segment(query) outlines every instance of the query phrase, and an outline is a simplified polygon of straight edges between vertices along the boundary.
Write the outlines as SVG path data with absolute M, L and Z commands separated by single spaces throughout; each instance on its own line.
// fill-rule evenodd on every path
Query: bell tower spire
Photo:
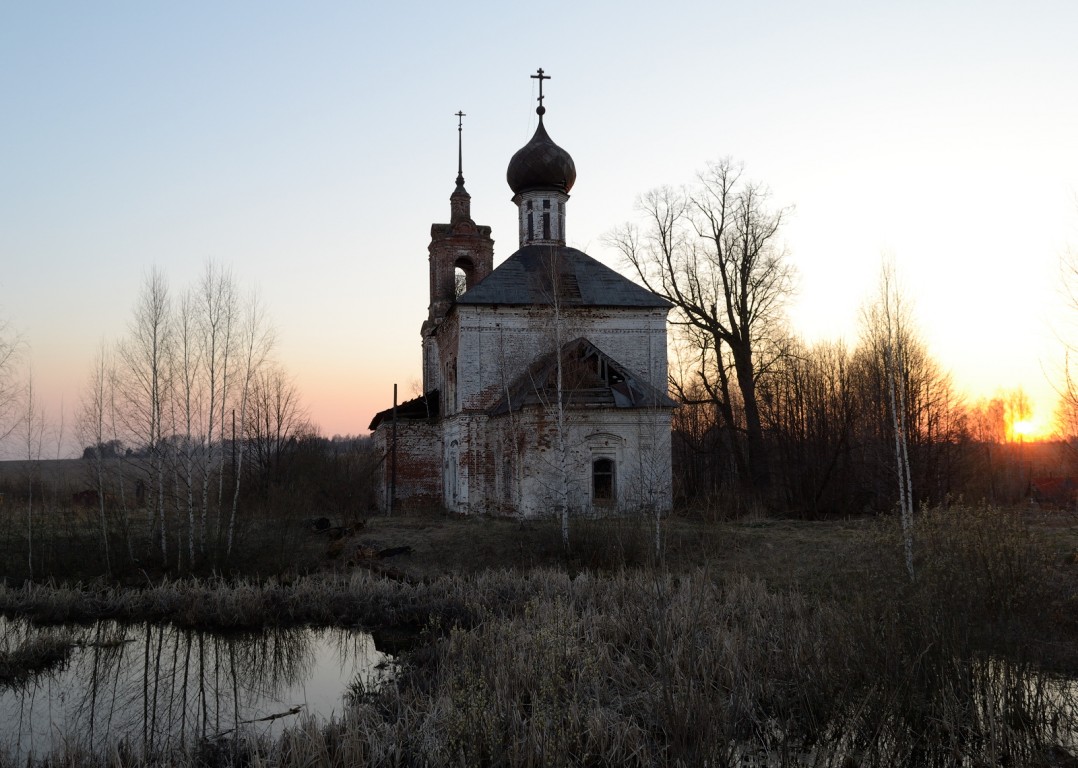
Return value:
M 493 241 L 491 237 L 491 227 L 476 224 L 471 217 L 470 196 L 464 186 L 462 151 L 463 110 L 454 114 L 458 119 L 458 169 L 455 188 L 450 197 L 450 224 L 436 223 L 431 225 L 431 241 L 429 247 L 430 300 L 428 317 L 422 327 L 424 393 L 440 388 L 440 372 L 442 368 L 435 339 L 435 333 L 453 306 L 459 291 L 469 289 L 493 271 Z
M 455 114 L 458 118 L 458 171 L 456 179 L 456 187 L 450 198 L 451 206 L 451 223 L 455 224 L 462 221 L 471 221 L 470 210 L 470 196 L 465 189 L 462 168 L 462 118 L 467 115 L 461 111 Z
M 455 114 L 458 118 L 458 172 L 456 180 L 457 187 L 463 187 L 464 183 L 464 178 L 462 172 L 462 118 L 467 115 L 461 111 Z

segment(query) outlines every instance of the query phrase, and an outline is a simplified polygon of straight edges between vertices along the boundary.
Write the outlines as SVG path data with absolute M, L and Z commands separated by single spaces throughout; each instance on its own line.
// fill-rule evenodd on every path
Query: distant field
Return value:
M 661 555 L 665 567 L 679 572 L 703 567 L 721 576 L 744 575 L 781 589 L 792 588 L 813 593 L 832 593 L 843 590 L 876 568 L 881 536 L 893 536 L 897 552 L 900 543 L 896 520 L 892 533 L 887 521 L 875 518 L 823 521 L 763 519 L 706 523 L 678 513 L 663 521 Z M 411 579 L 428 579 L 447 574 L 474 574 L 491 570 L 550 566 L 565 562 L 558 525 L 553 519 L 524 521 L 438 515 L 413 515 L 405 517 L 371 517 L 363 528 L 335 545 L 337 566 L 349 563 L 351 552 L 371 544 L 373 548 L 410 547 L 412 551 L 386 562 Z M 568 565 L 575 568 L 615 568 L 624 564 L 643 565 L 654 562 L 654 522 L 648 519 L 616 519 L 608 520 L 577 520 L 570 523 L 573 552 Z M 1078 515 L 1072 512 L 1032 512 L 1017 509 L 1012 514 L 1026 521 L 1033 536 L 1045 543 L 1056 559 L 1072 570 L 1078 568 Z
M 55 493 L 59 492 L 72 493 L 92 486 L 93 462 L 80 459 L 62 459 L 37 461 L 19 460 L 0 461 L 0 492 L 23 494 L 30 476 Z M 145 459 L 107 459 L 105 463 L 106 471 L 114 475 L 119 472 L 133 481 L 140 472 Z
M 879 565 L 871 560 L 881 535 L 898 536 L 897 522 L 870 517 L 821 521 L 760 518 L 706 521 L 684 509 L 662 520 L 662 545 L 656 562 L 653 518 L 574 519 L 571 524 L 572 553 L 564 554 L 557 521 L 455 516 L 436 512 L 391 517 L 336 513 L 309 494 L 294 501 L 274 495 L 260 499 L 239 517 L 240 556 L 228 559 L 233 572 L 261 574 L 370 567 L 421 581 L 447 574 L 468 575 L 490 570 L 567 567 L 571 570 L 657 565 L 677 572 L 702 567 L 723 575 L 742 574 L 774 586 L 830 594 L 858 581 Z M 22 578 L 26 559 L 25 503 L 28 477 L 34 474 L 34 541 L 41 550 L 34 565 L 37 575 L 59 578 L 93 576 L 101 548 L 100 517 L 95 508 L 74 504 L 73 494 L 94 487 L 91 461 L 75 459 L 34 462 L 0 461 L 0 561 L 8 578 Z M 1078 569 L 1078 513 L 1020 508 L 1008 512 L 1028 523 L 1032 534 L 1047 544 L 1059 563 Z M 128 524 L 139 576 L 155 572 L 149 507 L 138 508 L 129 494 L 122 514 L 114 498 L 109 522 L 113 556 L 129 546 L 127 539 L 117 538 Z M 121 472 L 132 488 L 146 460 L 110 459 L 106 470 L 114 477 Z M 313 531 L 307 520 L 326 516 L 334 533 Z M 170 511 L 169 531 L 182 534 L 185 517 Z M 386 559 L 372 558 L 372 553 L 394 549 L 400 553 Z

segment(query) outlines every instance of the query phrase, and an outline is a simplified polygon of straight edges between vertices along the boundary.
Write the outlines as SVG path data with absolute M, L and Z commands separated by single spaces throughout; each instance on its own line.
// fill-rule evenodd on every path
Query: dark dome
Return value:
M 532 190 L 555 190 L 568 194 L 576 179 L 575 163 L 569 153 L 554 143 L 547 134 L 541 118 L 535 133 L 529 142 L 514 154 L 507 168 L 507 181 L 514 194 Z

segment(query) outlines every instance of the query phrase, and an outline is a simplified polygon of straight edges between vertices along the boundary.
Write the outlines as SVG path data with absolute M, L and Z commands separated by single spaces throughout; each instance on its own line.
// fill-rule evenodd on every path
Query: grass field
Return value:
M 0 611 L 50 623 L 101 617 L 224 629 L 277 625 L 338 624 L 407 635 L 405 663 L 394 682 L 377 690 L 356 689 L 340 721 L 307 723 L 276 741 L 196 744 L 181 753 L 151 755 L 132 747 L 105 756 L 76 752 L 56 758 L 61 765 L 305 765 L 744 765 L 823 766 L 1078 765 L 1078 519 L 1073 512 L 964 506 L 918 511 L 914 530 L 915 580 L 906 573 L 897 521 L 888 517 L 814 522 L 764 518 L 718 521 L 683 512 L 663 519 L 658 552 L 650 519 L 573 520 L 570 551 L 564 551 L 557 521 L 489 519 L 429 513 L 397 517 L 330 515 L 331 530 L 317 533 L 307 521 L 324 511 L 315 506 L 271 507 L 272 514 L 243 520 L 242 551 L 234 555 L 229 570 L 186 575 L 136 557 L 110 579 L 102 577 L 98 517 L 65 501 L 82 465 L 53 465 L 34 527 L 38 567 L 32 584 L 18 577 L 28 554 L 20 499 L 6 498 L 0 519 L 0 549 L 6 585 L 0 588 Z M 151 520 L 135 509 L 129 523 L 152 553 Z M 0 466 L 0 485 L 32 467 Z M 35 661 L 3 658 L 14 669 Z

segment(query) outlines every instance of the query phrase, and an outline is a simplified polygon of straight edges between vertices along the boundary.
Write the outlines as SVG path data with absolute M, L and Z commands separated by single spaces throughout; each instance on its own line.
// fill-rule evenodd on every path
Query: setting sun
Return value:
M 1036 429 L 1034 422 L 1030 420 L 1017 421 L 1012 426 L 1012 431 L 1017 435 L 1027 437 L 1034 433 Z
M 1010 425 L 1009 438 L 1010 442 L 1042 440 L 1049 438 L 1053 433 L 1053 426 L 1041 418 L 1031 416 L 1015 421 Z

